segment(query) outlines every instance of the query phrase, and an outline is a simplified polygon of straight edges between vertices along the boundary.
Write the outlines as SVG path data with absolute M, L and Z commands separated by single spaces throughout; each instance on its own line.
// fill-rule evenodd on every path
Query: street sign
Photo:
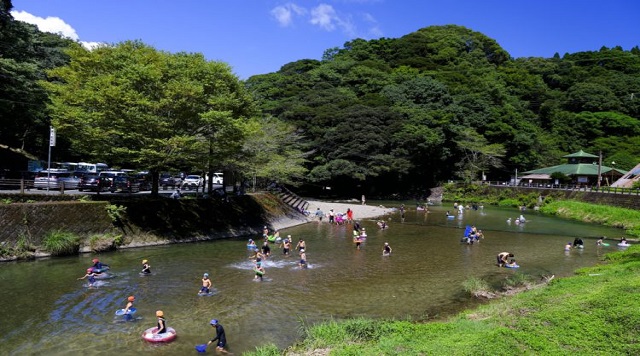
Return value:
M 49 146 L 51 147 L 55 147 L 56 145 L 56 132 L 54 127 L 51 127 L 50 130 L 50 142 Z

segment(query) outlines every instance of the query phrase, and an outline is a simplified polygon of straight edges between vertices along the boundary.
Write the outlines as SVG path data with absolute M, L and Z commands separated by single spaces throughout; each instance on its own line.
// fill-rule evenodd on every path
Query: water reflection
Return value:
M 101 259 L 110 264 L 115 277 L 106 281 L 110 284 L 90 289 L 75 279 L 91 264 L 89 256 L 0 265 L 0 304 L 6 312 L 0 328 L 0 354 L 67 354 L 71 353 L 132 355 L 147 351 L 176 355 L 193 352 L 194 346 L 212 338 L 209 319 L 218 318 L 225 327 L 231 351 L 237 354 L 269 342 L 284 347 L 295 341 L 301 320 L 312 323 L 324 320 L 359 316 L 390 318 L 430 318 L 449 314 L 475 304 L 462 291 L 461 283 L 473 275 L 497 283 L 516 271 L 495 266 L 495 256 L 500 251 L 514 252 L 522 273 L 568 275 L 581 266 L 594 265 L 605 252 L 617 250 L 616 245 L 595 248 L 596 236 L 617 236 L 619 230 L 566 221 L 526 212 L 527 223 L 510 225 L 506 220 L 520 215 L 512 210 L 489 208 L 465 211 L 449 221 L 445 216 L 446 207 L 431 206 L 428 212 L 408 210 L 403 223 L 398 214 L 387 217 L 389 229 L 377 230 L 375 219 L 360 221 L 369 233 L 360 250 L 356 250 L 351 238 L 351 227 L 312 223 L 281 232 L 292 235 L 294 243 L 303 238 L 307 243 L 308 269 L 299 269 L 296 251 L 287 257 L 278 246 L 272 247 L 272 255 L 265 263 L 267 282 L 254 282 L 253 263 L 246 248 L 246 239 L 238 239 L 120 251 L 101 255 Z M 141 331 L 155 325 L 154 311 L 163 309 L 168 325 L 178 330 L 178 340 L 166 345 L 152 345 L 140 340 Z M 135 295 L 138 310 L 134 322 L 124 322 L 114 316 L 115 310 L 122 308 L 128 295 Z M 466 225 L 474 225 L 484 231 L 485 239 L 471 246 L 459 243 Z M 217 294 L 210 297 L 197 297 L 204 272 L 209 273 Z M 585 250 L 564 251 L 564 244 L 578 235 L 585 240 Z M 154 274 L 148 276 L 139 276 L 141 259 L 149 259 Z M 393 248 L 393 255 L 382 257 L 383 242 L 389 242 Z

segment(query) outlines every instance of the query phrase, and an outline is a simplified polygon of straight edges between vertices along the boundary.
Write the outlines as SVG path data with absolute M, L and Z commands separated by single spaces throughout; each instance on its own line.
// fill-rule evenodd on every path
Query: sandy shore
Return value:
M 354 218 L 355 220 L 376 218 L 393 212 L 395 209 L 370 205 L 362 205 L 359 203 L 344 203 L 320 201 L 308 201 L 309 205 L 308 209 L 310 213 L 309 217 L 305 217 L 301 214 L 298 216 L 286 216 L 270 222 L 273 229 L 279 230 L 313 221 L 317 221 L 315 214 L 318 208 L 322 211 L 325 215 L 329 213 L 330 209 L 333 209 L 335 213 L 346 213 L 347 209 L 351 209 L 354 213 Z M 328 222 L 328 218 L 324 218 L 322 222 Z

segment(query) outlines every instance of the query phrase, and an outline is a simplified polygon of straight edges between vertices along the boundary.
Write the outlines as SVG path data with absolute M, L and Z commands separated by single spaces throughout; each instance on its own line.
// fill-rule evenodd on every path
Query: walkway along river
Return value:
M 507 218 L 519 216 L 518 211 L 486 207 L 482 210 L 468 211 L 452 220 L 446 219 L 444 212 L 453 207 L 431 207 L 429 214 L 414 210 L 406 211 L 404 224 L 397 213 L 387 216 L 389 229 L 379 230 L 372 218 L 361 222 L 368 232 L 368 239 L 358 251 L 351 240 L 352 227 L 313 222 L 281 231 L 281 236 L 292 235 L 295 244 L 302 237 L 307 243 L 308 270 L 298 269 L 296 256 L 284 257 L 278 246 L 272 246 L 273 255 L 265 264 L 267 281 L 255 283 L 246 245 L 246 238 L 134 249 L 101 254 L 100 259 L 111 266 L 113 275 L 97 288 L 88 288 L 86 280 L 79 280 L 95 255 L 0 264 L 0 304 L 3 310 L 3 321 L 0 325 L 0 355 L 41 354 L 53 355 L 78 354 L 136 355 L 147 350 L 170 356 L 194 353 L 194 346 L 212 338 L 214 332 L 207 322 L 216 317 L 225 328 L 231 352 L 239 354 L 270 342 L 282 348 L 296 341 L 301 324 L 360 316 L 376 318 L 410 318 L 419 321 L 450 315 L 475 304 L 462 290 L 461 283 L 472 276 L 496 283 L 517 272 L 535 275 L 554 274 L 558 277 L 569 275 L 577 268 L 596 264 L 604 253 L 616 250 L 615 245 L 596 248 L 596 236 L 620 237 L 620 230 L 562 220 L 533 213 L 525 214 L 529 222 L 519 225 L 507 223 Z M 149 344 L 139 337 L 144 330 L 155 325 L 155 310 L 164 310 L 168 325 L 179 332 L 176 341 L 165 345 Z M 479 245 L 462 245 L 460 241 L 466 224 L 473 224 L 484 231 L 486 238 Z M 518 271 L 495 267 L 495 255 L 502 251 L 513 252 L 521 267 Z M 136 320 L 127 322 L 113 314 L 124 306 L 129 295 L 135 295 Z M 208 298 L 197 296 L 204 272 L 211 276 L 216 293 Z M 578 235 L 586 241 L 584 250 L 564 251 L 564 245 Z M 148 259 L 153 273 L 147 277 L 139 274 L 142 259 Z M 391 257 L 382 257 L 383 242 L 389 242 L 393 249 Z

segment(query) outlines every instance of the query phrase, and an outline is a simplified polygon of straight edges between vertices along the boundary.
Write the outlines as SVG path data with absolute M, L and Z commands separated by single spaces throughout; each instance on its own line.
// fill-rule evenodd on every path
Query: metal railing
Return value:
M 568 184 L 556 184 L 534 183 L 522 183 L 515 185 L 510 182 L 500 181 L 481 181 L 479 182 L 475 182 L 481 185 L 485 185 L 501 187 L 507 187 L 527 189 L 527 188 L 538 189 L 561 190 L 566 190 L 615 194 L 640 195 L 640 188 L 628 188 L 605 186 L 598 187 L 590 185 Z
M 20 190 L 21 193 L 24 193 L 26 189 L 28 191 L 35 188 L 34 184 L 34 180 L 20 179 L 0 179 L 0 190 Z

